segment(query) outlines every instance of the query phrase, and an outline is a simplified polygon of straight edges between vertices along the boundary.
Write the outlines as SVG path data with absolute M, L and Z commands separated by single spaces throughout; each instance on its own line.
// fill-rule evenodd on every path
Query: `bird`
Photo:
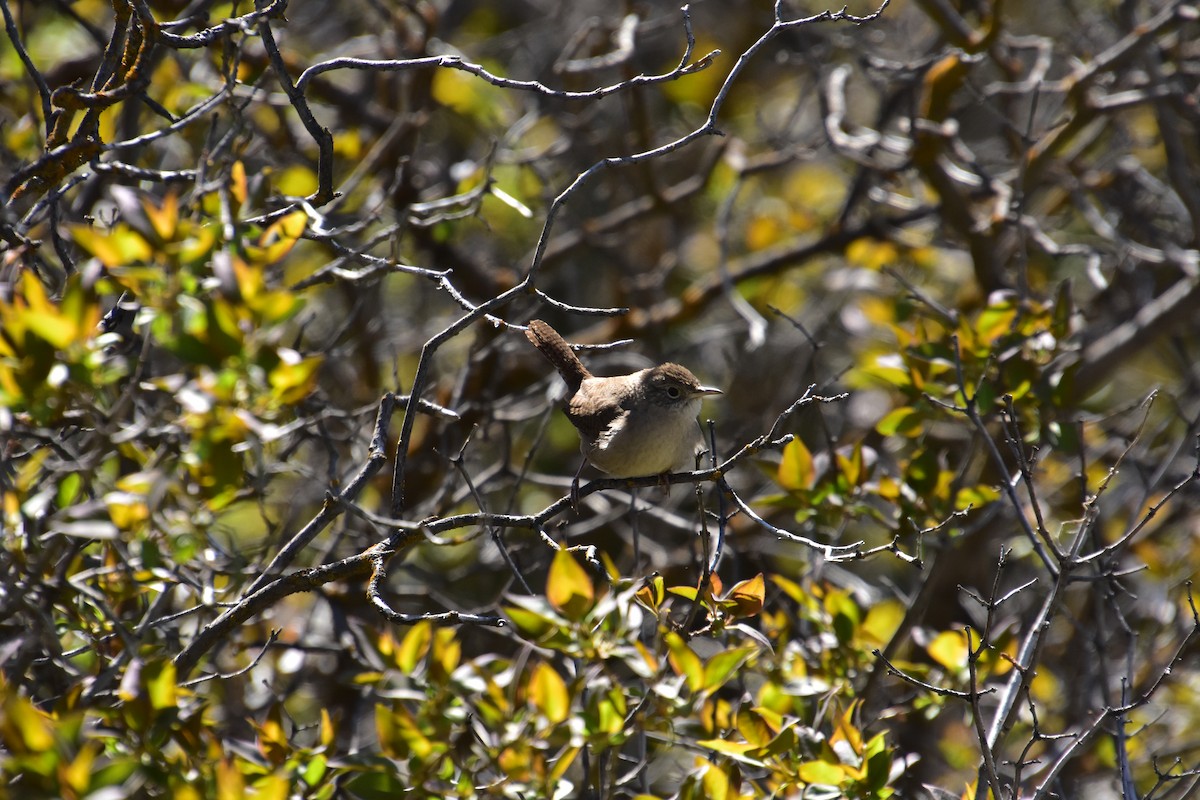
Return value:
M 703 443 L 697 417 L 704 397 L 723 393 L 719 389 L 702 384 L 690 370 L 675 363 L 666 363 L 624 375 L 597 377 L 590 372 L 559 333 L 547 323 L 536 319 L 529 322 L 525 335 L 557 371 L 568 388 L 564 413 L 578 431 L 585 460 L 607 475 L 619 478 L 644 477 L 694 469 L 696 454 Z M 578 472 L 573 487 L 573 497 L 577 494 Z

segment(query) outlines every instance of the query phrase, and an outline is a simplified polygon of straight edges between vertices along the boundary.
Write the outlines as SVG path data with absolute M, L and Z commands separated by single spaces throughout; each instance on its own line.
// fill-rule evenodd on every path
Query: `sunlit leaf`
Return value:
M 239 159 L 232 166 L 230 172 L 230 178 L 228 184 L 230 194 L 237 204 L 238 208 L 244 206 L 249 196 L 246 171 L 244 163 Z
M 824 603 L 827 612 L 831 615 L 834 631 L 841 643 L 848 643 L 853 637 L 861 618 L 861 611 L 848 592 L 837 590 L 829 592 L 825 598 Z
M 170 660 L 163 660 L 148 666 L 143 672 L 146 679 L 147 694 L 152 708 L 156 711 L 160 712 L 166 709 L 174 709 L 177 705 L 176 669 Z
M 904 604 L 897 600 L 889 599 L 874 603 L 868 610 L 867 615 L 861 626 L 861 633 L 867 637 L 870 644 L 882 646 L 888 643 L 904 618 L 905 612 Z
M 664 638 L 669 650 L 668 660 L 672 667 L 677 673 L 685 678 L 689 687 L 693 691 L 700 691 L 704 685 L 704 669 L 702 661 L 699 657 L 678 634 L 672 632 L 667 634 Z
M 315 193 L 319 185 L 316 173 L 307 165 L 294 164 L 273 175 L 273 182 L 276 189 L 283 195 L 293 197 L 305 197 Z
M 586 572 L 570 552 L 564 548 L 557 551 L 550 567 L 546 588 L 546 597 L 551 606 L 573 620 L 581 619 L 593 607 L 595 594 L 591 580 Z
M 799 438 L 795 438 L 784 447 L 780 464 L 777 473 L 777 480 L 783 488 L 794 491 L 811 489 L 815 482 L 814 462 L 811 453 Z
M 723 599 L 731 601 L 736 605 L 735 616 L 742 618 L 756 615 L 762 610 L 765 598 L 765 583 L 762 572 L 751 578 L 740 582 L 731 588 Z
M 724 766 L 716 763 L 705 761 L 703 765 L 703 772 L 701 780 L 701 785 L 704 793 L 704 797 L 708 800 L 726 800 L 737 796 L 736 788 Z
M 982 344 L 990 344 L 1001 336 L 1009 332 L 1018 312 L 1015 299 L 1007 299 L 995 305 L 991 305 L 980 313 L 975 325 L 974 332 Z
M 873 270 L 877 270 L 895 263 L 899 257 L 899 251 L 895 244 L 889 241 L 864 238 L 860 238 L 852 242 L 846 249 L 846 259 L 852 263 Z
M 337 729 L 327 708 L 322 707 L 320 713 L 319 741 L 321 746 L 327 748 L 333 744 L 337 734 Z
M 664 580 L 660 574 L 655 573 L 642 584 L 635 594 L 635 599 L 642 605 L 652 612 L 657 613 L 665 597 Z
M 883 417 L 876 425 L 876 430 L 885 437 L 898 434 L 908 436 L 917 434 L 923 429 L 923 421 L 922 416 L 914 407 L 905 406 L 895 409 Z
M 539 662 L 534 668 L 529 680 L 527 690 L 531 701 L 551 723 L 560 723 L 566 720 L 571 711 L 570 698 L 566 684 L 558 673 L 547 662 Z
M 762 715 L 756 710 L 743 707 L 738 713 L 736 719 L 737 730 L 747 742 L 756 747 L 764 746 L 775 736 L 774 731 L 767 724 Z
M 405 635 L 395 653 L 394 658 L 397 666 L 404 674 L 412 674 L 415 670 L 419 660 L 427 654 L 430 648 L 432 640 L 432 625 L 427 621 L 422 621 L 412 626 Z
M 216 787 L 218 800 L 242 800 L 246 795 L 245 781 L 237 763 L 231 758 L 224 758 L 216 764 Z
M 835 726 L 833 734 L 829 739 L 830 744 L 834 745 L 840 742 L 846 742 L 856 756 L 861 756 L 863 752 L 862 732 L 854 725 L 854 716 L 861 702 L 856 700 L 840 715 L 835 718 Z M 843 764 L 847 763 L 843 757 Z
M 799 778 L 806 783 L 810 784 L 835 786 L 841 783 L 847 776 L 842 766 L 824 761 L 809 761 L 801 764 L 797 772 Z
M 554 762 L 551 770 L 548 775 L 548 781 L 551 785 L 555 785 L 559 783 L 572 765 L 579 754 L 583 749 L 579 747 L 571 747 L 558 755 Z
M 23 314 L 23 320 L 28 330 L 36 334 L 57 349 L 63 349 L 70 345 L 76 338 L 77 330 L 73 322 L 55 313 L 40 312 L 31 310 Z
M 0 730 L 4 731 L 4 742 L 10 746 L 19 746 L 27 752 L 45 752 L 53 746 L 52 720 L 42 712 L 36 709 L 28 699 L 21 697 L 5 684 L 4 678 L 0 677 L 0 707 L 5 712 L 0 720 Z
M 308 225 L 308 215 L 302 211 L 296 211 L 281 218 L 268 226 L 258 239 L 258 247 L 262 249 L 257 255 L 259 260 L 265 264 L 272 264 L 280 260 L 289 253 L 299 240 Z
M 504 608 L 506 614 L 513 623 L 519 633 L 525 638 L 536 641 L 541 641 L 545 635 L 554 630 L 557 625 L 557 621 L 551 617 L 531 609 L 514 606 L 509 606 Z
M 977 509 L 997 500 L 1001 494 L 996 487 L 979 485 L 979 486 L 966 487 L 960 488 L 955 498 L 954 510 L 961 510 L 970 507 Z
M 142 198 L 142 208 L 154 231 L 162 241 L 173 241 L 179 221 L 178 196 L 173 192 L 169 192 L 163 197 L 161 205 L 157 205 L 149 198 Z
M 101 262 L 104 266 L 112 268 L 145 262 L 153 258 L 154 250 L 141 235 L 127 226 L 120 224 L 106 234 L 90 226 L 80 225 L 69 226 L 70 235 L 78 245 Z
M 703 689 L 707 691 L 713 691 L 723 686 L 746 661 L 759 649 L 752 646 L 723 651 L 710 658 L 704 667 L 703 684 Z
M 968 656 L 968 646 L 965 638 L 961 631 L 943 631 L 938 634 L 926 649 L 929 654 L 936 662 L 952 672 L 957 672 L 966 668 Z

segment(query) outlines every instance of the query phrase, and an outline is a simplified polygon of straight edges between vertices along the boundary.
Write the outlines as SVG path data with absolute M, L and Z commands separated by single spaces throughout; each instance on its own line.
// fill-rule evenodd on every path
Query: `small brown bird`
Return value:
M 580 433 L 582 452 L 588 462 L 612 477 L 639 477 L 693 469 L 702 438 L 697 418 L 704 396 L 722 393 L 718 389 L 702 385 L 690 371 L 680 365 L 668 363 L 629 374 L 609 377 L 595 377 L 582 363 L 562 337 L 547 323 L 533 319 L 526 330 L 526 337 L 556 369 L 568 386 L 565 414 Z

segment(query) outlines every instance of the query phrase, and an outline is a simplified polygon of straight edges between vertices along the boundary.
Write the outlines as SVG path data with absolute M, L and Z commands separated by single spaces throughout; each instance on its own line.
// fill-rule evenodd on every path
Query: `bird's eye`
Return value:
M 679 398 L 681 395 L 681 391 L 678 387 L 674 386 L 669 386 L 667 389 L 667 393 L 670 398 L 675 399 Z

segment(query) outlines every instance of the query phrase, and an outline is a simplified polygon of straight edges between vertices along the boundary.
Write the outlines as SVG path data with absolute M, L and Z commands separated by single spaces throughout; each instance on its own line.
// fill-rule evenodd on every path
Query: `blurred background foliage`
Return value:
M 811 19 L 827 9 L 811 2 L 631 2 L 360 0 L 346 3 L 0 0 L 7 29 L 0 52 L 0 490 L 0 787 L 14 797 L 934 797 L 1185 797 L 1200 784 L 1197 618 L 1190 582 L 1200 561 L 1196 438 L 1200 409 L 1200 15 L 1193 3 L 896 0 L 871 19 Z M 576 432 L 556 409 L 558 382 L 514 326 L 538 315 L 581 344 L 631 343 L 582 353 L 600 375 L 674 359 L 726 393 L 706 406 L 719 463 L 753 441 L 758 449 L 697 489 L 611 488 L 531 521 L 566 492 L 579 461 Z M 366 594 L 364 573 L 249 598 L 284 543 L 311 527 L 315 534 L 287 571 L 353 558 L 422 520 L 420 541 L 392 560 L 385 598 L 405 613 L 460 611 L 503 616 L 505 627 L 388 622 Z M 432 405 L 389 427 L 384 468 L 372 441 L 382 396 L 414 389 Z M 244 611 L 216 642 L 201 636 L 223 614 Z M 520 522 L 451 519 L 483 510 Z M 810 387 L 824 398 L 783 414 Z

